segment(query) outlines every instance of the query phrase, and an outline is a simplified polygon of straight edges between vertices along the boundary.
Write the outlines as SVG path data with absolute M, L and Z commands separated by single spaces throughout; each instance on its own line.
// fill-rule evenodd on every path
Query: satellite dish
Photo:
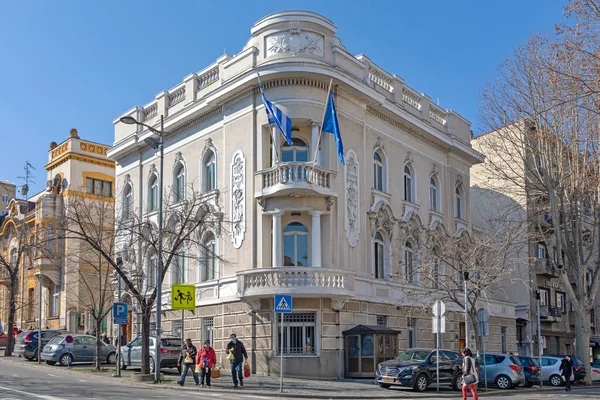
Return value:
M 29 188 L 27 184 L 24 184 L 21 189 L 21 194 L 24 196 L 26 196 L 29 190 Z

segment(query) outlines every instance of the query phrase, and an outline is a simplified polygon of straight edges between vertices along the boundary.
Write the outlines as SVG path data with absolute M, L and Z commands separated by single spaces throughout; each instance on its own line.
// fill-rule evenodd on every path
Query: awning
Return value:
M 376 325 L 377 326 L 367 325 L 358 325 L 348 330 L 341 333 L 345 336 L 349 335 L 372 334 L 400 334 L 401 332 L 384 326 L 380 326 Z
M 590 339 L 590 347 L 600 347 L 600 339 Z

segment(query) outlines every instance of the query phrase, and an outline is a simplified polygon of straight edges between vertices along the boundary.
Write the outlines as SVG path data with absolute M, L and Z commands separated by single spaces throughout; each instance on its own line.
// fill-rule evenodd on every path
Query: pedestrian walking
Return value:
M 562 361 L 560 366 L 560 370 L 562 375 L 564 377 L 566 384 L 566 386 L 565 390 L 567 391 L 571 391 L 571 377 L 573 369 L 573 365 L 570 356 L 567 355 Z
M 204 344 L 198 353 L 197 362 L 196 362 L 200 370 L 200 383 L 201 387 L 205 387 L 205 376 L 206 378 L 206 387 L 211 387 L 211 370 L 216 364 L 216 354 L 214 350 L 210 345 L 210 341 L 206 340 Z
M 227 357 L 231 362 L 232 376 L 234 388 L 238 388 L 238 380 L 240 386 L 243 386 L 243 365 L 247 363 L 248 358 L 246 350 L 242 342 L 238 340 L 236 334 L 232 333 L 230 336 L 230 342 L 227 346 L 228 355 Z
M 184 386 L 186 377 L 189 370 L 192 369 L 193 378 L 196 385 L 199 385 L 198 375 L 195 369 L 197 353 L 198 353 L 197 349 L 192 343 L 191 339 L 186 339 L 180 356 L 177 365 L 179 367 L 183 370 L 179 380 L 177 382 L 180 386 Z
M 474 359 L 471 350 L 468 348 L 463 348 L 461 352 L 463 357 L 462 370 L 463 375 L 462 398 L 463 400 L 467 400 L 468 391 L 470 390 L 474 400 L 478 400 L 477 390 L 478 378 L 478 374 Z

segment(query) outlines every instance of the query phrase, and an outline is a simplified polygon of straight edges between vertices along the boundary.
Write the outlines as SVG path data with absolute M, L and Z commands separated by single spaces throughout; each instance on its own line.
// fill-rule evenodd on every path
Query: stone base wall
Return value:
M 386 317 L 388 327 L 399 331 L 397 347 L 399 352 L 408 348 L 408 318 L 416 318 L 417 346 L 424 348 L 435 348 L 431 317 L 421 309 L 358 301 L 349 301 L 339 310 L 333 310 L 331 298 L 294 298 L 293 303 L 294 312 L 315 312 L 316 320 L 316 336 L 317 354 L 313 356 L 284 356 L 283 364 L 286 376 L 295 377 L 308 377 L 333 378 L 344 375 L 345 352 L 342 332 L 359 325 L 377 325 L 378 316 Z M 274 312 L 272 299 L 262 299 L 260 310 L 253 312 L 240 302 L 233 302 L 199 307 L 194 311 L 185 311 L 185 337 L 191 338 L 196 345 L 200 346 L 206 338 L 202 336 L 202 318 L 212 317 L 214 324 L 214 346 L 220 365 L 229 368 L 225 350 L 232 332 L 244 343 L 250 358 L 250 363 L 253 373 L 269 375 L 279 375 L 280 361 L 275 348 L 277 331 Z M 508 352 L 517 352 L 516 331 L 516 323 L 514 319 L 490 317 L 490 336 L 486 337 L 486 352 L 500 352 L 502 348 L 501 335 L 502 327 L 506 327 Z M 442 347 L 459 351 L 459 324 L 465 319 L 462 313 L 448 312 Z M 164 332 L 170 332 L 173 321 L 181 321 L 181 311 L 167 311 L 163 328 Z M 479 342 L 470 344 L 474 350 L 478 348 Z

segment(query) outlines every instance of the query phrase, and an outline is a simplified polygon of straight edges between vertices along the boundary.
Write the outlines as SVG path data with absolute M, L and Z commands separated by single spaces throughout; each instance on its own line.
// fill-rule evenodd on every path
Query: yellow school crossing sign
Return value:
M 172 309 L 177 310 L 195 310 L 195 285 L 172 284 L 171 299 Z

